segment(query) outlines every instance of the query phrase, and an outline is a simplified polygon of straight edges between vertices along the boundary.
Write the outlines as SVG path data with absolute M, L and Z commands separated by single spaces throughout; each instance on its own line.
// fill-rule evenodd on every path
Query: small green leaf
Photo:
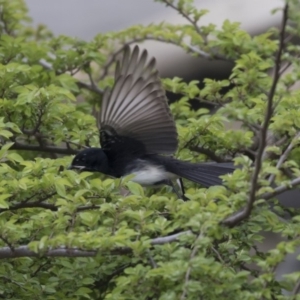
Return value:
M 60 196 L 64 197 L 66 194 L 66 190 L 64 184 L 62 184 L 58 179 L 54 184 L 57 192 Z
M 9 204 L 4 200 L 8 198 L 13 194 L 3 194 L 1 195 L 0 196 L 0 208 L 9 208 Z
M 7 156 L 8 159 L 14 161 L 19 162 L 23 162 L 24 159 L 18 154 L 16 153 L 9 153 Z
M 142 196 L 144 196 L 144 192 L 143 188 L 139 184 L 132 181 L 130 181 L 126 183 L 126 185 L 132 194 Z

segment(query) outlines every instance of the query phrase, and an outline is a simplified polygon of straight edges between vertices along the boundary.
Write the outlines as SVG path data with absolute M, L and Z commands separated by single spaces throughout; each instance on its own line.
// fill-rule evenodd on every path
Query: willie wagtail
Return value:
M 149 59 L 146 49 L 140 53 L 139 47 L 135 46 L 132 52 L 129 47 L 125 47 L 122 59 L 117 62 L 115 73 L 115 82 L 113 88 L 105 90 L 102 101 L 98 124 L 102 148 L 89 148 L 78 153 L 73 160 L 70 168 L 94 172 L 100 172 L 113 177 L 120 177 L 133 174 L 132 180 L 142 185 L 152 185 L 165 184 L 173 186 L 172 180 L 182 177 L 207 187 L 223 183 L 219 176 L 232 172 L 235 168 L 230 164 L 208 163 L 192 163 L 178 160 L 169 156 L 175 152 L 178 144 L 176 127 L 168 105 L 166 95 L 160 81 L 154 58 Z

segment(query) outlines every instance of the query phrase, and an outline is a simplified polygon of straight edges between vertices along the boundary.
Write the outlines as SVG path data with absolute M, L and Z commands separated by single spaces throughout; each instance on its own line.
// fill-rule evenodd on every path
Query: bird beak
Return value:
M 75 165 L 71 165 L 66 169 L 69 170 L 75 169 L 82 170 L 86 167 L 84 166 Z

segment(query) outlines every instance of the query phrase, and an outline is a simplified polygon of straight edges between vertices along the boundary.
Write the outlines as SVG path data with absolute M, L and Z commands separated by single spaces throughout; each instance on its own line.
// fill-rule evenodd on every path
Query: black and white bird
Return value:
M 160 81 L 154 58 L 148 59 L 148 54 L 146 50 L 141 52 L 137 46 L 131 51 L 129 47 L 125 47 L 122 59 L 118 61 L 115 72 L 115 82 L 113 88 L 105 90 L 102 101 L 98 124 L 102 148 L 89 148 L 78 153 L 73 160 L 70 168 L 94 172 L 100 172 L 113 177 L 120 177 L 133 174 L 132 180 L 144 186 L 161 184 L 172 185 L 172 180 L 182 177 L 200 184 L 205 187 L 222 184 L 222 180 L 218 177 L 231 172 L 235 169 L 230 164 L 206 163 L 191 163 L 175 159 L 170 156 L 176 151 L 178 144 L 176 127 L 168 105 L 166 95 Z

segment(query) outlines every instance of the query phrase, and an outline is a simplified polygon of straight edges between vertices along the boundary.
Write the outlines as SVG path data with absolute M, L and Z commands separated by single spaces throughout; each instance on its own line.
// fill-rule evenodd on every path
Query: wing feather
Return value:
M 147 51 L 140 51 L 138 46 L 135 46 L 132 52 L 129 47 L 125 48 L 122 59 L 118 61 L 115 72 L 115 83 L 111 91 L 105 90 L 102 101 L 100 114 L 99 127 L 100 131 L 107 131 L 105 142 L 110 134 L 115 134 L 119 136 L 131 138 L 143 143 L 147 153 L 152 153 L 171 154 L 175 152 L 178 144 L 176 127 L 169 108 L 165 92 L 161 85 L 158 73 L 155 67 L 156 63 L 154 58 L 149 60 Z M 101 143 L 105 143 L 101 138 Z

